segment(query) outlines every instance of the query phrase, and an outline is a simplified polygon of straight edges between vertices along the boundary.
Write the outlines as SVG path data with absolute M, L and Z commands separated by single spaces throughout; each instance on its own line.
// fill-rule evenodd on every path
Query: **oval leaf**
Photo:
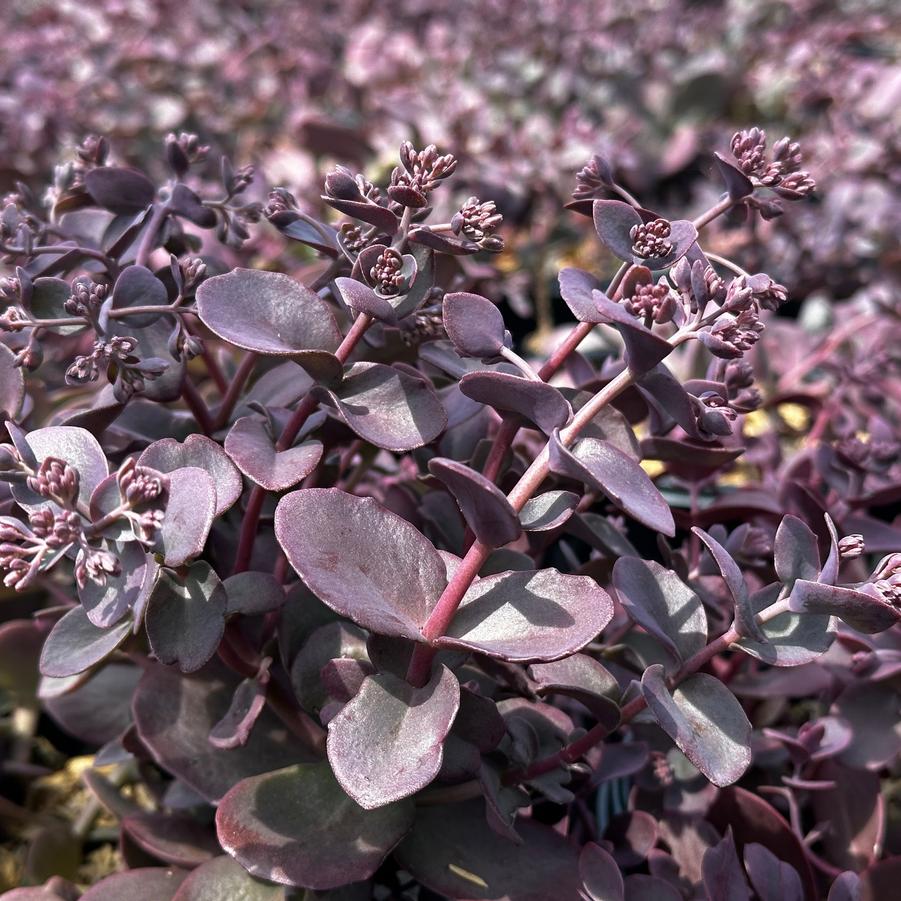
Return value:
M 140 212 L 152 203 L 156 192 L 153 183 L 142 173 L 135 170 L 117 167 L 98 167 L 87 172 L 85 176 L 85 186 L 93 201 L 99 206 L 118 214 Z
M 323 444 L 316 440 L 304 441 L 300 445 L 278 452 L 263 420 L 253 415 L 237 419 L 226 437 L 224 444 L 225 451 L 240 470 L 252 481 L 269 491 L 283 491 L 297 484 L 313 471 L 322 457 Z
M 443 303 L 443 321 L 447 334 L 460 354 L 481 359 L 496 357 L 504 345 L 506 332 L 503 317 L 496 305 L 486 298 L 470 293 L 458 292 L 445 295 Z
M 169 487 L 168 498 L 162 526 L 157 533 L 153 551 L 162 554 L 166 566 L 174 568 L 182 565 L 203 551 L 215 514 L 217 496 L 213 480 L 206 470 L 195 467 L 186 467 L 169 472 Z
M 548 435 L 567 423 L 572 414 L 570 404 L 557 389 L 546 383 L 503 372 L 478 371 L 465 374 L 459 384 L 462 393 L 473 400 L 488 405 L 501 412 L 514 413 L 527 419 Z
M 104 659 L 123 643 L 131 631 L 131 623 L 124 622 L 115 627 L 107 629 L 100 628 L 92 624 L 82 606 L 76 606 L 63 616 L 54 626 L 43 646 L 39 664 L 41 673 L 46 676 L 62 678 L 83 672 Z
M 560 490 L 555 490 L 540 494 L 526 502 L 519 514 L 521 526 L 526 531 L 547 531 L 557 528 L 565 523 L 576 510 L 579 500 L 579 496 L 572 492 Z

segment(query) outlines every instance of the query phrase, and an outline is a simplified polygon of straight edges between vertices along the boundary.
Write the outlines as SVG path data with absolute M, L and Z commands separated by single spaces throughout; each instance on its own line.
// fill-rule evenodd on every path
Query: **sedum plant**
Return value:
M 114 818 L 126 866 L 81 897 L 419 899 L 805 898 L 854 896 L 881 850 L 884 814 L 877 772 L 895 759 L 901 575 L 898 531 L 880 511 L 898 498 L 897 392 L 887 388 L 897 358 L 873 311 L 811 349 L 780 314 L 787 289 L 706 246 L 705 228 L 722 216 L 753 226 L 814 192 L 797 143 L 750 128 L 712 158 L 723 192 L 711 207 L 681 220 L 642 207 L 597 155 L 578 174 L 569 215 L 588 217 L 597 235 L 595 271 L 561 268 L 557 292 L 575 322 L 547 359 L 535 360 L 512 336 L 513 317 L 482 292 L 480 254 L 504 254 L 504 219 L 496 201 L 453 191 L 458 159 L 408 142 L 380 186 L 344 166 L 327 173 L 321 200 L 336 216 L 312 217 L 284 187 L 249 201 L 253 171 L 222 160 L 217 179 L 209 177 L 208 150 L 190 133 L 165 139 L 166 180 L 114 163 L 104 138 L 88 138 L 42 201 L 20 189 L 1 212 L 0 248 L 4 261 L 0 402 L 5 414 L 0 562 L 6 587 L 49 597 L 34 616 L 0 625 L 1 672 L 15 672 L 23 710 L 41 708 L 97 754 L 83 778 L 93 800 L 72 830 L 41 822 L 33 844 L 70 849 L 89 840 L 98 813 Z M 273 228 L 317 264 L 306 282 L 256 264 L 243 247 L 255 228 Z M 57 878 L 4 898 L 74 898 L 77 889 Z M 780 695 L 810 699 L 801 716 L 778 706 Z M 811 428 L 792 436 L 784 416 L 801 411 Z

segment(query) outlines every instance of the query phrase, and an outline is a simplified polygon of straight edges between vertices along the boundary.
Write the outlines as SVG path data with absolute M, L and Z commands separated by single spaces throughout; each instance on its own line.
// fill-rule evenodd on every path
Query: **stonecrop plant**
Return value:
M 39 708 L 94 755 L 81 776 L 91 798 L 71 827 L 44 815 L 30 834 L 32 874 L 46 855 L 81 854 L 103 820 L 114 830 L 123 865 L 84 892 L 83 901 L 250 898 L 587 900 L 872 898 L 886 831 L 879 772 L 897 765 L 901 533 L 885 512 L 900 498 L 898 306 L 879 297 L 818 335 L 784 314 L 788 289 L 709 246 L 704 231 L 718 219 L 751 236 L 772 219 L 776 231 L 816 189 L 797 142 L 750 128 L 708 151 L 718 200 L 683 217 L 645 208 L 597 155 L 577 175 L 568 215 L 595 230 L 593 262 L 560 268 L 556 291 L 575 323 L 545 360 L 514 339 L 516 315 L 496 302 L 497 269 L 479 261 L 506 255 L 503 203 L 471 192 L 477 177 L 448 149 L 403 142 L 394 169 L 375 180 L 342 165 L 323 174 L 322 218 L 284 187 L 253 200 L 254 170 L 216 162 L 195 134 L 170 134 L 163 143 L 164 178 L 120 164 L 106 138 L 88 137 L 42 196 L 19 185 L 2 202 L 0 392 L 6 438 L 0 449 L 0 566 L 5 587 L 47 597 L 35 614 L 0 625 L 0 674 L 34 718 Z M 306 282 L 240 255 L 249 237 L 262 232 L 307 256 Z M 79 898 L 77 886 L 56 874 L 42 887 L 12 889 L 8 901 Z M 34 767 L 27 738 L 9 753 L 21 779 Z

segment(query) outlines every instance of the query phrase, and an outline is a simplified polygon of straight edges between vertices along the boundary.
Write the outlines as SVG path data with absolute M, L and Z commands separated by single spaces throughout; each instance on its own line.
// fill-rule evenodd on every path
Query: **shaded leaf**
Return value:
M 705 674 L 694 674 L 684 681 L 670 695 L 663 678 L 663 667 L 657 663 L 646 670 L 641 681 L 641 689 L 649 708 L 663 729 L 696 767 L 715 785 L 724 786 L 733 783 L 745 772 L 751 761 L 750 738 L 751 726 L 741 706 L 726 686 L 716 678 Z
M 333 772 L 344 790 L 365 809 L 378 808 L 414 794 L 432 781 L 441 769 L 443 743 L 459 708 L 460 690 L 456 677 L 443 665 L 425 687 L 415 688 L 404 680 L 390 674 L 371 675 L 365 679 L 359 692 L 329 723 L 327 750 Z
M 496 305 L 489 300 L 478 295 L 464 292 L 446 294 L 443 301 L 443 319 L 446 332 L 460 354 L 481 359 L 489 359 L 497 356 L 504 346 L 506 333 L 503 317 Z
M 669 536 L 675 536 L 675 526 L 670 508 L 652 481 L 637 462 L 607 441 L 591 438 L 583 438 L 570 450 L 559 441 L 559 433 L 554 433 L 549 443 L 549 465 L 552 472 L 583 482 L 600 491 L 622 510 L 646 526 Z
M 557 528 L 565 523 L 576 510 L 579 500 L 579 496 L 572 492 L 560 490 L 555 490 L 542 493 L 528 500 L 521 510 L 519 516 L 522 528 L 526 531 L 547 531 Z
M 562 574 L 553 568 L 537 571 L 507 572 L 479 579 L 468 589 L 445 635 L 435 641 L 438 645 L 472 650 L 505 660 L 519 662 L 557 659 L 577 651 L 590 641 L 607 625 L 613 614 L 613 604 L 608 594 L 591 578 Z
M 736 201 L 753 193 L 754 187 L 750 179 L 739 169 L 716 152 L 714 152 L 714 160 L 730 199 Z
M 710 901 L 750 901 L 751 895 L 736 850 L 730 830 L 718 844 L 707 849 L 702 860 L 703 883 Z
M 285 884 L 323 890 L 368 878 L 410 827 L 414 812 L 413 801 L 407 800 L 369 811 L 360 807 L 343 792 L 326 762 L 312 764 L 301 764 L 245 779 L 232 788 L 220 803 L 216 815 L 217 833 L 222 847 L 254 876 Z
M 25 395 L 25 382 L 22 368 L 16 365 L 16 355 L 4 344 L 0 344 L 0 416 L 3 420 L 15 418 L 19 412 Z
M 226 452 L 238 468 L 252 481 L 270 491 L 282 491 L 300 482 L 316 468 L 322 456 L 323 444 L 316 440 L 309 440 L 284 451 L 277 451 L 273 440 L 263 420 L 255 416 L 248 416 L 237 419 L 225 439 L 224 446 Z
M 601 289 L 601 284 L 595 277 L 584 271 L 576 268 L 562 268 L 558 275 L 561 296 L 577 320 L 581 322 L 597 323 L 604 320 L 593 298 L 593 291 Z
M 580 853 L 578 867 L 584 890 L 592 901 L 623 901 L 624 895 L 623 878 L 618 865 L 607 851 L 597 844 L 588 841 L 583 847 Z
M 75 606 L 54 625 L 41 651 L 40 672 L 47 676 L 61 678 L 81 673 L 103 660 L 124 642 L 131 632 L 131 623 L 126 621 L 112 628 L 100 628 L 92 624 L 82 606 Z
M 112 309 L 121 310 L 137 306 L 168 306 L 169 300 L 165 285 L 146 266 L 132 265 L 122 270 L 114 285 L 112 293 Z M 132 326 L 142 327 L 151 324 L 159 319 L 159 315 L 151 313 L 143 313 L 127 317 L 126 322 Z
M 614 729 L 620 717 L 616 701 L 620 696 L 619 684 L 613 675 L 594 659 L 585 654 L 578 653 L 557 661 L 532 664 L 529 669 L 530 676 L 537 684 L 536 693 L 541 696 L 549 694 L 560 694 L 575 698 L 585 705 L 601 722 L 611 724 Z
M 131 813 L 122 819 L 121 828 L 142 850 L 168 864 L 188 868 L 197 866 L 217 856 L 218 848 L 214 835 L 208 826 L 189 816 L 162 812 L 143 812 Z
M 794 867 L 780 859 L 762 844 L 750 843 L 744 847 L 744 862 L 751 884 L 761 901 L 804 901 L 804 892 L 800 877 Z
M 779 577 L 790 589 L 797 579 L 816 581 L 820 572 L 820 557 L 816 535 L 812 531 L 803 521 L 792 515 L 786 515 L 782 520 L 777 530 L 774 545 L 774 559 L 776 572 Z
M 142 173 L 136 170 L 117 167 L 97 167 L 85 173 L 85 186 L 93 201 L 99 206 L 118 214 L 133 213 L 140 212 L 152 203 L 156 192 L 153 183 Z
M 153 588 L 159 571 L 159 566 L 151 555 L 147 554 L 135 541 L 112 548 L 120 561 L 122 572 L 118 575 L 108 575 L 104 587 L 90 579 L 86 580 L 84 586 L 78 588 L 78 595 L 89 620 L 98 627 L 105 628 L 115 625 L 132 609 L 139 616 Z
M 673 346 L 666 340 L 648 328 L 631 314 L 620 304 L 610 299 L 602 292 L 596 291 L 593 296 L 601 321 L 616 326 L 623 340 L 626 351 L 626 358 L 630 371 L 636 376 L 640 376 L 654 369 L 666 357 L 671 353 Z
M 464 375 L 459 384 L 462 393 L 473 400 L 488 405 L 501 412 L 514 413 L 526 419 L 548 435 L 567 423 L 572 414 L 571 407 L 558 389 L 548 384 L 505 372 L 489 371 L 476 371 Z
M 901 610 L 888 603 L 875 590 L 873 595 L 858 590 L 799 579 L 795 583 L 789 598 L 790 609 L 795 612 L 834 615 L 853 628 L 866 634 L 882 632 L 901 620 Z
M 428 467 L 430 472 L 444 483 L 456 500 L 468 525 L 479 541 L 490 547 L 500 547 L 514 541 L 522 532 L 519 519 L 506 496 L 493 482 L 466 465 L 450 459 L 437 457 L 429 461 Z
M 226 615 L 240 614 L 251 615 L 271 612 L 282 606 L 286 599 L 285 591 L 282 585 L 271 573 L 246 571 L 226 578 L 223 583 L 227 596 Z
M 191 559 L 200 555 L 204 548 L 215 514 L 217 496 L 214 482 L 206 470 L 195 467 L 186 467 L 169 472 L 169 488 L 165 514 L 161 528 L 157 531 L 153 550 L 163 556 L 165 565 L 173 568 L 181 566 Z
M 285 901 L 285 891 L 282 887 L 261 881 L 250 875 L 237 861 L 227 856 L 219 856 L 202 864 L 191 872 L 176 892 L 173 901 L 224 901 L 229 898 L 235 901 Z

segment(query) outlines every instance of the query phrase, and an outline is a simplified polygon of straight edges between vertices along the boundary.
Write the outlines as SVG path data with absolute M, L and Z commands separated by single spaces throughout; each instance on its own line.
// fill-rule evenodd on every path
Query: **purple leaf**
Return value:
M 718 568 L 733 600 L 735 611 L 735 626 L 741 636 L 747 636 L 758 642 L 766 642 L 766 637 L 755 617 L 755 613 L 751 608 L 749 592 L 740 568 L 730 554 L 711 536 L 702 529 L 693 526 L 693 531 L 705 544 Z
M 839 874 L 835 879 L 830 888 L 827 901 L 861 901 L 861 896 L 860 877 L 854 872 L 850 870 Z
M 377 293 L 368 285 L 354 278 L 343 277 L 335 279 L 335 285 L 344 301 L 354 314 L 364 313 L 381 322 L 390 325 L 396 325 L 398 316 L 394 307 L 386 296 Z
M 490 547 L 500 547 L 514 541 L 522 532 L 518 517 L 503 492 L 492 482 L 476 471 L 461 463 L 445 458 L 438 457 L 429 461 L 428 467 L 430 472 L 444 483 L 456 500 L 467 523 L 479 541 Z
M 632 228 L 642 224 L 642 217 L 630 204 L 616 200 L 595 200 L 592 205 L 592 213 L 596 231 L 602 243 L 619 258 L 628 262 L 634 262 L 632 249 L 633 239 L 629 236 Z
M 162 526 L 157 532 L 153 551 L 162 555 L 166 566 L 176 568 L 197 556 L 203 551 L 214 518 L 217 498 L 214 481 L 206 470 L 195 467 L 186 467 L 169 472 L 169 492 Z
M 486 404 L 501 412 L 514 413 L 527 419 L 548 435 L 567 423 L 572 414 L 572 409 L 559 390 L 545 383 L 502 372 L 478 371 L 465 374 L 460 382 L 460 389 L 464 395 L 480 403 Z
M 669 536 L 675 536 L 675 526 L 669 506 L 652 481 L 639 464 L 609 442 L 592 438 L 582 438 L 572 450 L 564 447 L 559 439 L 559 433 L 554 433 L 549 444 L 549 464 L 552 472 L 583 482 L 600 491 L 622 510 L 649 528 Z
M 519 517 L 522 528 L 526 531 L 548 531 L 559 527 L 568 521 L 578 506 L 579 498 L 575 493 L 561 490 L 553 490 L 538 495 L 527 501 L 520 512 Z
M 153 202 L 156 191 L 152 182 L 141 172 L 130 169 L 115 167 L 98 167 L 87 172 L 85 176 L 85 186 L 93 201 L 99 206 L 118 214 L 134 213 L 142 211 Z
M 542 697 L 549 694 L 560 694 L 574 698 L 584 704 L 598 720 L 610 726 L 611 732 L 619 722 L 619 710 L 616 703 L 621 693 L 616 678 L 599 663 L 587 655 L 577 653 L 557 661 L 532 664 L 529 669 L 530 676 L 537 683 L 536 694 Z
M 591 578 L 562 574 L 553 568 L 537 571 L 507 572 L 479 579 L 467 591 L 445 635 L 435 642 L 440 646 L 468 649 L 513 662 L 554 660 L 580 650 L 606 626 L 613 614 L 613 604 L 608 594 Z
M 188 868 L 193 868 L 215 857 L 219 850 L 213 833 L 199 821 L 189 816 L 160 812 L 142 812 L 126 815 L 121 822 L 121 829 L 143 850 L 167 864 Z
M 271 612 L 281 607 L 286 601 L 285 590 L 281 584 L 271 573 L 246 571 L 229 577 L 222 582 L 227 594 L 226 616 L 235 614 L 254 615 Z
M 151 664 L 144 673 L 134 693 L 133 705 L 134 719 L 141 740 L 159 766 L 185 783 L 209 802 L 215 805 L 238 780 L 312 757 L 282 723 L 266 710 L 260 715 L 246 745 L 229 750 L 216 749 L 209 741 L 210 730 L 226 715 L 238 683 L 237 677 L 214 664 L 200 673 L 186 678 L 175 669 Z
M 794 867 L 780 859 L 762 844 L 750 843 L 744 847 L 744 862 L 751 884 L 761 901 L 804 901 L 804 892 L 800 877 Z
M 64 279 L 52 277 L 42 277 L 34 280 L 30 296 L 27 303 L 22 305 L 36 318 L 47 319 L 68 318 L 70 314 L 65 309 L 65 303 L 72 293 L 69 283 Z M 83 331 L 87 327 L 82 324 L 51 326 L 47 329 L 60 335 L 70 335 Z
M 131 610 L 142 610 L 152 590 L 159 572 L 159 564 L 134 541 L 124 544 L 111 546 L 112 551 L 120 560 L 121 574 L 107 576 L 105 585 L 101 586 L 89 578 L 78 590 L 79 598 L 89 620 L 100 629 L 115 625 Z
M 134 265 L 125 268 L 116 280 L 112 294 L 112 309 L 121 310 L 137 306 L 167 306 L 169 302 L 168 294 L 164 285 L 150 270 L 143 266 Z M 131 326 L 143 327 L 152 324 L 160 318 L 158 314 L 146 313 L 127 317 L 126 322 Z
M 588 841 L 583 847 L 580 853 L 578 867 L 584 890 L 592 901 L 623 901 L 624 897 L 623 878 L 618 865 L 607 851 L 597 844 Z
M 443 742 L 460 707 L 460 685 L 452 672 L 442 665 L 425 687 L 415 688 L 404 680 L 389 674 L 366 677 L 359 693 L 329 722 L 327 747 L 329 762 L 338 781 L 351 798 L 368 811 L 412 795 L 432 782 L 441 768 Z
M 246 745 L 251 735 L 251 731 L 265 704 L 266 698 L 266 687 L 269 681 L 269 667 L 271 660 L 267 656 L 264 660 L 256 677 L 244 679 L 235 690 L 229 709 L 210 731 L 209 740 L 214 747 L 221 749 L 230 749 Z
M 399 220 L 395 214 L 386 208 L 370 202 L 338 199 L 330 197 L 322 197 L 324 201 L 343 214 L 375 226 L 381 232 L 391 236 L 397 231 Z
M 360 362 L 350 368 L 340 386 L 327 392 L 341 417 L 354 432 L 365 440 L 381 448 L 401 452 L 428 444 L 441 434 L 447 423 L 447 417 L 440 400 L 431 383 L 397 368 L 378 363 Z
M 754 657 L 774 666 L 797 666 L 811 662 L 827 651 L 835 639 L 836 627 L 834 619 L 828 615 L 800 614 L 787 612 L 775 617 L 761 626 L 765 641 L 758 642 L 746 636 L 741 638 L 735 645 Z M 754 593 L 749 600 L 751 610 L 757 613 L 776 602 L 782 586 L 777 582 Z
M 80 901 L 121 901 L 125 897 L 131 901 L 172 901 L 179 887 L 188 874 L 186 870 L 155 867 L 141 867 L 108 876 L 92 886 L 81 896 Z M 105 170 L 97 169 L 92 172 L 99 172 Z
M 200 197 L 183 183 L 175 184 L 170 197 L 169 204 L 174 213 L 187 219 L 202 228 L 207 229 L 214 228 L 217 223 L 217 216 L 213 209 L 204 205 Z
M 334 351 L 342 338 L 330 309 L 317 294 L 284 274 L 267 271 L 238 268 L 226 274 L 212 277 L 204 281 L 196 291 L 197 308 L 202 321 L 218 336 L 241 348 L 263 354 L 301 357 L 309 351 Z
M 81 673 L 103 660 L 124 642 L 131 632 L 131 623 L 127 621 L 108 629 L 100 628 L 91 623 L 83 607 L 75 606 L 54 625 L 44 644 L 40 659 L 40 672 L 46 676 L 61 678 Z
M 411 243 L 423 245 L 441 253 L 457 256 L 469 255 L 480 251 L 478 244 L 456 236 L 432 231 L 427 227 L 419 227 L 411 230 L 408 237 Z
M 840 753 L 841 762 L 850 767 L 878 771 L 895 761 L 901 752 L 901 704 L 897 690 L 888 683 L 872 684 L 863 681 L 849 684 L 834 702 L 831 711 L 843 719 L 852 732 L 850 743 Z
M 317 714 L 328 700 L 329 693 L 321 677 L 323 667 L 331 661 L 344 659 L 367 660 L 367 649 L 365 632 L 346 622 L 334 621 L 325 624 L 314 630 L 295 657 L 290 672 L 291 683 L 295 694 L 304 709 Z
M 605 841 L 612 843 L 614 860 L 624 869 L 640 866 L 647 859 L 650 851 L 657 844 L 659 831 L 657 822 L 651 814 L 641 810 L 632 810 L 615 815 L 610 821 L 604 833 Z
M 4 344 L 0 344 L 0 421 L 15 418 L 18 414 L 25 396 L 25 382 L 22 367 L 16 365 L 16 355 Z
M 233 899 L 243 901 L 284 901 L 286 891 L 280 886 L 258 880 L 249 874 L 237 861 L 227 856 L 219 856 L 202 864 L 191 872 L 178 890 L 172 901 L 223 901 L 223 899 Z
M 869 634 L 885 631 L 901 620 L 901 610 L 893 606 L 876 593 L 870 594 L 863 591 L 799 579 L 795 583 L 789 598 L 790 609 L 794 612 L 834 615 L 858 631 Z
M 94 489 L 108 474 L 108 466 L 106 457 L 96 438 L 84 429 L 68 426 L 52 426 L 34 430 L 28 433 L 26 440 L 39 465 L 47 457 L 54 457 L 65 461 L 79 471 L 78 502 L 87 507 Z M 23 484 L 13 484 L 10 489 L 17 503 L 29 513 L 49 504 L 48 500 L 33 492 Z
M 269 491 L 279 492 L 296 485 L 314 470 L 322 457 L 323 446 L 320 441 L 310 440 L 283 451 L 277 451 L 273 439 L 267 430 L 265 422 L 255 415 L 237 419 L 225 439 L 224 449 L 236 466 L 253 482 Z
M 150 597 L 145 616 L 145 627 L 152 651 L 163 664 L 176 664 L 183 673 L 195 672 L 208 662 L 215 652 L 224 631 L 225 621 L 226 593 L 217 575 L 206 562 L 193 563 L 183 576 L 163 570 Z
M 610 299 L 602 292 L 597 291 L 592 295 L 601 321 L 616 326 L 623 340 L 626 351 L 626 358 L 630 371 L 636 376 L 640 376 L 652 370 L 673 351 L 673 346 L 663 338 L 648 328 L 631 314 L 620 304 Z
M 417 879 L 434 892 L 450 898 L 507 898 L 519 901 L 547 901 L 551 898 L 578 899 L 580 883 L 576 848 L 550 827 L 529 819 L 516 824 L 523 844 L 516 844 L 492 830 L 486 821 L 483 801 L 474 800 L 451 805 L 424 806 L 418 810 L 413 830 L 395 851 L 395 859 Z
M 364 810 L 343 792 L 326 762 L 313 764 L 300 764 L 246 779 L 237 784 L 220 802 L 216 815 L 217 832 L 221 846 L 254 876 L 283 884 L 325 890 L 368 878 L 407 831 L 413 822 L 414 806 L 410 799 L 373 810 Z
M 736 850 L 730 830 L 718 844 L 707 849 L 702 860 L 703 883 L 706 890 L 707 898 L 711 901 L 750 901 L 751 895 Z
M 484 359 L 496 357 L 504 346 L 506 333 L 503 317 L 496 305 L 489 300 L 478 295 L 464 292 L 458 292 L 445 295 L 443 303 L 443 319 L 446 332 L 460 355 Z
M 694 674 L 678 686 L 671 695 L 665 683 L 663 666 L 655 663 L 645 671 L 641 681 L 641 689 L 649 708 L 663 729 L 696 767 L 716 786 L 727 786 L 738 780 L 751 763 L 750 737 L 751 726 L 740 704 L 726 686 L 716 678 L 705 674 Z
M 313 592 L 330 607 L 360 625 L 381 634 L 421 640 L 420 630 L 446 584 L 445 567 L 433 545 L 411 524 L 370 499 L 356 497 L 336 489 L 307 489 L 288 494 L 279 502 L 275 515 L 276 535 L 290 563 Z
M 714 152 L 715 163 L 722 178 L 730 199 L 736 201 L 753 193 L 754 187 L 751 181 L 742 171 L 722 157 L 719 153 Z
M 786 515 L 782 520 L 777 530 L 774 545 L 774 559 L 776 572 L 780 579 L 790 588 L 797 579 L 816 581 L 820 572 L 820 558 L 816 535 L 812 531 L 803 521 L 792 515 Z
M 241 477 L 223 449 L 218 443 L 203 435 L 190 434 L 181 442 L 171 438 L 164 438 L 153 442 L 143 451 L 138 459 L 138 464 L 167 474 L 186 467 L 195 467 L 205 470 L 213 480 L 216 498 L 215 515 L 220 516 L 234 504 L 240 496 L 242 489 Z
M 604 317 L 600 313 L 593 297 L 593 292 L 602 290 L 600 282 L 593 276 L 582 270 L 575 268 L 563 268 L 558 275 L 561 296 L 577 320 L 581 322 L 596 323 L 604 321 Z
M 667 569 L 653 561 L 645 561 L 635 557 L 622 557 L 615 562 L 612 574 L 612 583 L 619 599 L 633 620 L 663 643 L 673 654 L 677 663 L 683 663 L 707 644 L 707 620 L 703 605 L 698 595 L 683 582 L 673 570 Z

